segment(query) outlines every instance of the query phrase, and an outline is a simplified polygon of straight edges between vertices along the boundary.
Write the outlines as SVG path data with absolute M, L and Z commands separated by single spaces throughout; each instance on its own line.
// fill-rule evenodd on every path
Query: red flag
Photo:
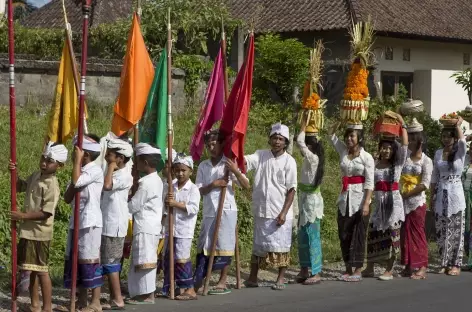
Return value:
M 238 165 L 242 172 L 246 171 L 244 164 L 244 147 L 247 128 L 250 104 L 252 93 L 252 89 L 254 62 L 254 36 L 251 32 L 249 40 L 248 52 L 244 63 L 239 72 L 230 94 L 229 98 L 227 102 L 220 127 L 220 131 L 230 138 L 227 142 L 225 148 L 225 155 L 229 158 L 235 158 Z
M 211 129 L 214 124 L 222 118 L 224 106 L 224 71 L 223 62 L 225 61 L 222 52 L 221 47 L 217 57 L 216 58 L 212 74 L 207 87 L 204 106 L 201 112 L 199 121 L 195 128 L 190 147 L 190 153 L 194 161 L 200 160 L 203 151 L 204 143 L 203 137 L 205 132 Z

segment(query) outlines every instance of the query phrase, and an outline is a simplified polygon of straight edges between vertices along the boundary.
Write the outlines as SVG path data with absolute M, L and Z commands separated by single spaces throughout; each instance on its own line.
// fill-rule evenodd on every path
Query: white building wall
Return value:
M 422 100 L 425 104 L 425 107 L 433 118 L 438 118 L 444 113 L 450 112 L 463 109 L 468 105 L 468 98 L 466 93 L 450 76 L 454 73 L 472 66 L 472 65 L 463 65 L 463 57 L 464 53 L 470 53 L 472 56 L 472 44 L 443 43 L 430 41 L 412 40 L 383 37 L 377 37 L 374 46 L 374 51 L 376 55 L 378 65 L 374 78 L 377 84 L 381 85 L 381 71 L 406 72 L 410 72 L 414 73 L 413 80 L 413 98 Z M 385 60 L 385 48 L 388 46 L 393 48 L 393 60 Z M 403 61 L 403 51 L 404 47 L 410 49 L 410 61 Z

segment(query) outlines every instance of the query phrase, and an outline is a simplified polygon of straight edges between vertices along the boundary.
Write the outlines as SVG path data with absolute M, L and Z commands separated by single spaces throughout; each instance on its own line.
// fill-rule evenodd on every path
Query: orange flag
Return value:
M 112 122 L 112 132 L 116 135 L 120 136 L 137 124 L 141 118 L 145 107 L 149 91 L 153 81 L 154 75 L 154 67 L 145 45 L 138 20 L 137 14 L 134 14 L 132 25 L 129 34 L 126 53 L 120 81 L 120 89 L 118 98 L 114 108 L 114 116 Z

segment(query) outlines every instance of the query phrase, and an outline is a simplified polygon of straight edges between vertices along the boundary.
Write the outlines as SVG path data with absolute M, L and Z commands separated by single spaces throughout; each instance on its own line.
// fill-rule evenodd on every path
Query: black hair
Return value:
M 212 130 L 204 134 L 204 142 L 207 143 L 209 142 L 212 137 L 216 136 L 216 141 L 221 144 L 222 143 L 224 142 L 225 138 L 225 134 L 221 132 L 218 130 Z
M 285 144 L 284 151 L 288 148 L 290 143 L 289 139 L 288 139 L 284 137 L 285 141 Z M 268 144 L 271 145 L 270 140 L 274 135 L 281 135 L 277 133 L 275 133 L 273 134 L 269 137 L 269 141 Z
M 138 156 L 142 161 L 146 161 L 151 168 L 156 169 L 159 165 L 161 161 L 161 155 L 157 154 L 147 154 Z
M 446 133 L 450 136 L 455 139 L 455 141 L 449 154 L 448 155 L 448 160 L 447 158 L 449 169 L 452 169 L 456 154 L 458 150 L 458 142 L 457 144 L 458 133 L 456 128 L 452 129 L 453 128 L 443 128 L 441 134 L 445 134 Z
M 100 152 L 92 151 L 84 149 L 84 151 L 85 151 L 89 154 L 91 161 L 95 161 L 100 155 L 101 154 Z M 86 134 L 85 137 L 89 138 L 96 142 L 96 143 L 100 143 L 100 136 L 99 138 L 96 134 L 90 133 L 88 134 Z
M 353 133 L 355 133 L 357 134 L 358 144 L 359 146 L 364 147 L 364 133 L 363 129 L 357 129 L 347 128 L 345 131 L 344 136 L 344 140 Z
M 425 152 L 427 149 L 427 139 L 423 132 L 421 131 L 422 132 L 418 132 L 408 133 L 409 137 L 409 141 L 415 141 L 417 142 L 415 148 L 416 149 L 411 152 L 416 153 L 421 146 L 422 152 Z
M 314 154 L 318 156 L 319 161 L 317 171 L 313 182 L 313 186 L 316 188 L 321 185 L 324 175 L 325 159 L 324 152 L 324 148 L 322 142 L 318 140 L 316 136 L 305 136 L 305 143 L 310 151 Z
M 127 157 L 120 153 L 119 154 L 119 149 L 115 149 L 109 148 L 107 150 L 112 152 L 119 156 L 123 157 L 125 165 L 130 159 L 130 157 Z

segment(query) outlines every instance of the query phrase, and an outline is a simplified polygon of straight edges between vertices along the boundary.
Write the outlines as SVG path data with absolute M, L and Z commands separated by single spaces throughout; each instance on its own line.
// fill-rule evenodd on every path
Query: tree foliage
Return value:
M 150 0 L 143 3 L 142 10 L 141 27 L 145 41 L 152 58 L 157 59 L 167 41 L 167 16 L 168 8 L 171 8 L 171 21 L 173 32 L 174 46 L 174 54 L 187 54 L 208 55 L 207 44 L 208 40 L 218 40 L 220 35 L 222 22 L 228 34 L 232 34 L 239 22 L 231 17 L 226 7 L 220 0 Z M 64 31 L 60 29 L 26 28 L 17 23 L 15 27 L 15 49 L 18 54 L 31 54 L 41 58 L 59 58 L 62 50 Z M 89 34 L 89 55 L 102 58 L 121 59 L 125 54 L 128 35 L 132 19 L 123 19 L 110 24 L 103 24 L 92 27 Z M 6 53 L 8 48 L 8 33 L 5 17 L 0 22 L 0 53 Z M 81 41 L 81 33 L 75 33 L 73 39 L 75 47 L 80 47 Z M 81 52 L 77 50 L 77 55 Z
M 286 104 L 293 102 L 292 99 L 294 88 L 301 87 L 304 83 L 308 76 L 309 60 L 309 49 L 301 42 L 296 39 L 283 39 L 278 35 L 272 34 L 269 34 L 258 37 L 256 41 L 256 46 L 257 60 L 255 64 L 255 71 L 254 73 L 255 85 L 260 88 L 261 93 L 256 93 L 255 97 L 269 97 L 269 90 L 274 90 L 279 100 Z
M 469 102 L 472 106 L 472 68 L 468 68 L 464 70 L 456 73 L 450 77 L 455 79 L 456 84 L 461 85 L 463 89 L 467 92 L 468 96 Z

